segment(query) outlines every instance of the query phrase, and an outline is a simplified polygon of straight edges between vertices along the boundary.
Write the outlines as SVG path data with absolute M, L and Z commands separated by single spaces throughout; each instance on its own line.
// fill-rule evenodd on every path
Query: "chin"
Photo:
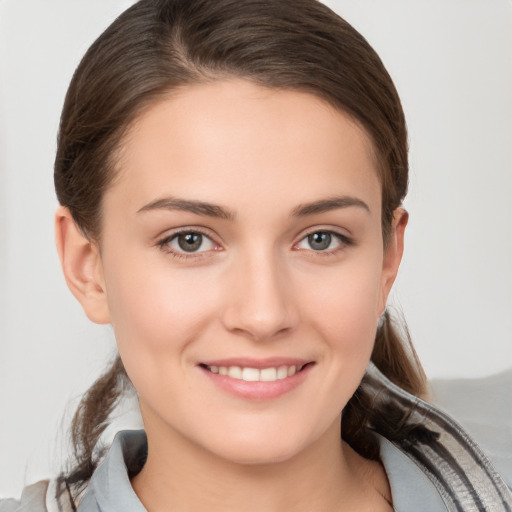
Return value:
M 223 450 L 221 455 L 225 459 L 237 464 L 251 466 L 275 464 L 286 462 L 301 452 L 301 448 L 289 446 L 271 446 L 260 444 L 250 446 L 244 445 L 232 447 L 227 450 Z
M 225 460 L 244 465 L 264 465 L 281 463 L 292 459 L 301 453 L 316 441 L 316 437 L 309 432 L 293 432 L 292 428 L 286 429 L 282 428 L 267 432 L 245 432 L 249 435 L 240 436 L 232 435 L 218 439 L 216 444 L 210 444 L 210 451 Z

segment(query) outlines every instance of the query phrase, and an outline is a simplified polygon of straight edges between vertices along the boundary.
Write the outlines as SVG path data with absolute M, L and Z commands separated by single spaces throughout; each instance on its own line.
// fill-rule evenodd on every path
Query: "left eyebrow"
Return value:
M 352 207 L 361 208 L 370 214 L 370 208 L 363 200 L 350 196 L 337 196 L 335 197 L 298 205 L 297 207 L 292 210 L 292 216 L 300 217 L 323 213 L 329 211 L 336 209 Z
M 235 216 L 234 212 L 221 206 L 201 201 L 180 199 L 170 197 L 166 198 L 158 199 L 144 206 L 137 211 L 137 213 L 163 209 L 184 211 L 200 215 L 229 220 L 234 220 Z

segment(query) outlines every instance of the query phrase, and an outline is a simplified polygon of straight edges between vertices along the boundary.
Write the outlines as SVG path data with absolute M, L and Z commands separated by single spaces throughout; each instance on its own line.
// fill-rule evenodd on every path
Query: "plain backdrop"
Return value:
M 385 62 L 401 94 L 410 129 L 411 184 L 406 206 L 411 215 L 404 261 L 391 301 L 404 312 L 419 355 L 430 377 L 476 377 L 498 372 L 512 366 L 512 5 L 508 0 L 337 0 L 327 2 L 366 36 Z M 53 215 L 56 205 L 51 175 L 58 121 L 67 84 L 82 54 L 98 35 L 131 0 L 0 0 L 0 496 L 18 496 L 23 484 L 58 472 L 66 446 L 63 440 L 70 413 L 79 396 L 99 373 L 115 350 L 110 328 L 91 325 L 65 286 L 53 244 Z

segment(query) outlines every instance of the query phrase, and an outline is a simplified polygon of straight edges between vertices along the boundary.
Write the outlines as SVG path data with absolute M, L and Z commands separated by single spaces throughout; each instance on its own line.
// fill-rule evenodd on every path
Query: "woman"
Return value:
M 510 510 L 510 492 L 482 453 L 452 421 L 413 396 L 425 395 L 425 378 L 412 350 L 397 336 L 384 307 L 401 259 L 407 214 L 401 207 L 407 186 L 407 147 L 405 123 L 396 89 L 376 54 L 357 32 L 323 5 L 312 1 L 216 1 L 141 1 L 127 11 L 91 46 L 73 78 L 63 111 L 55 169 L 57 195 L 62 206 L 55 215 L 58 249 L 67 283 L 92 322 L 112 324 L 121 356 L 83 399 L 72 426 L 77 460 L 56 486 L 61 508 L 82 510 L 235 509 L 258 510 Z M 137 393 L 146 433 L 121 433 L 105 457 L 98 440 L 123 389 L 132 383 Z M 24 506 L 30 510 L 29 492 L 43 505 L 47 496 L 45 483 L 28 491 Z

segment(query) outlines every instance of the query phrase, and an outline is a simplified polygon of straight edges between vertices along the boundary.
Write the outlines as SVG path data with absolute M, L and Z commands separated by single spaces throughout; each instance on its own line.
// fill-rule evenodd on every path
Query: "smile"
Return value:
M 307 379 L 311 369 L 317 364 L 313 361 L 309 361 L 292 358 L 272 358 L 265 360 L 241 359 L 211 361 L 200 363 L 198 366 L 211 383 L 225 392 L 240 398 L 260 401 L 274 399 L 291 391 L 299 386 Z
M 259 369 L 251 367 L 206 365 L 202 366 L 212 373 L 227 376 L 233 379 L 242 380 L 248 382 L 273 382 L 279 380 L 285 379 L 294 375 L 305 367 L 305 365 L 284 365 Z

